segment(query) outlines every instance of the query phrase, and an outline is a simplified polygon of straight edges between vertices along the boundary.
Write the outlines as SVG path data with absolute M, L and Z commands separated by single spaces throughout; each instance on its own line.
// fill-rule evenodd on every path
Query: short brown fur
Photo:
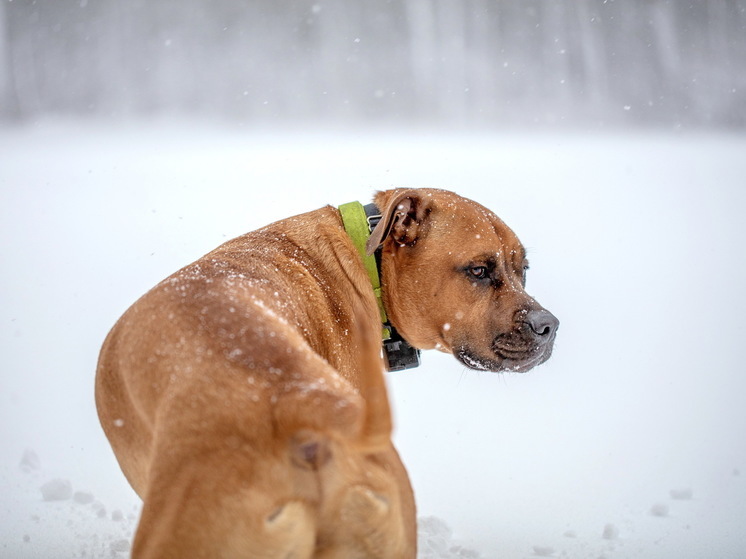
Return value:
M 124 473 L 144 504 L 132 552 L 134 558 L 221 558 L 410 559 L 416 556 L 415 504 L 407 474 L 391 441 L 391 419 L 381 372 L 379 311 L 365 270 L 335 208 L 325 207 L 236 238 L 169 277 L 136 302 L 115 325 L 102 347 L 96 381 L 96 397 L 100 420 Z M 523 250 L 514 234 L 488 210 L 445 190 L 390 190 L 376 195 L 385 216 L 373 236 L 371 250 L 382 244 L 381 268 L 385 307 L 394 325 L 414 346 L 452 352 L 467 365 L 499 370 L 505 363 L 491 353 L 490 340 L 502 332 L 517 336 L 515 313 L 538 306 L 514 278 L 498 297 L 464 283 L 459 267 L 479 254 L 500 254 L 498 265 L 512 278 Z M 528 365 L 535 365 L 543 355 L 526 358 Z

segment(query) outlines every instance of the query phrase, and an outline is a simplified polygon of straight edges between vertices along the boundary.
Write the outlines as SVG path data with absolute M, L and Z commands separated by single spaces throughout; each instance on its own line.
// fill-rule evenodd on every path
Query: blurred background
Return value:
M 0 116 L 7 121 L 57 115 L 122 118 L 161 115 L 217 118 L 249 126 L 257 123 L 324 124 L 386 123 L 492 127 L 576 125 L 592 128 L 634 124 L 676 129 L 712 126 L 742 129 L 746 124 L 746 2 L 739 0 L 372 0 L 357 2 L 344 0 L 3 0 L 0 4 Z
M 517 232 L 530 254 L 529 292 L 561 319 L 553 358 L 527 375 L 493 375 L 468 370 L 448 355 L 425 351 L 421 368 L 387 377 L 395 418 L 395 440 L 416 491 L 420 521 L 420 559 L 525 559 L 539 556 L 578 559 L 743 559 L 746 555 L 746 376 L 743 363 L 746 269 L 746 0 L 0 0 L 0 403 L 0 556 L 16 559 L 126 558 L 142 504 L 127 484 L 98 423 L 92 392 L 97 356 L 106 333 L 127 307 L 156 283 L 223 242 L 276 220 L 332 204 L 370 200 L 375 190 L 401 186 L 447 188 L 491 208 Z M 71 490 L 47 501 L 39 488 L 51 484 Z

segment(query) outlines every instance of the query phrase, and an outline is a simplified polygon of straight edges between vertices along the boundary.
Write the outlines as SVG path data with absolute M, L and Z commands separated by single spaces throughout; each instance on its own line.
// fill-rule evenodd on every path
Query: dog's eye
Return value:
M 476 279 L 486 279 L 489 274 L 488 270 L 486 266 L 472 266 L 469 270 L 472 277 Z

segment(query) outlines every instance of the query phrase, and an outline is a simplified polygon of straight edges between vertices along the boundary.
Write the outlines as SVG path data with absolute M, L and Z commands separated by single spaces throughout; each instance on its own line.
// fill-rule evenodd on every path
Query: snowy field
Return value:
M 396 186 L 446 187 L 489 206 L 519 234 L 530 255 L 529 291 L 562 320 L 553 358 L 527 375 L 498 375 L 468 371 L 449 356 L 426 352 L 419 370 L 388 375 L 396 420 L 396 441 L 414 484 L 421 520 L 421 558 L 732 559 L 746 558 L 746 367 L 743 362 L 746 333 L 746 136 L 711 134 L 435 134 L 408 132 L 264 133 L 186 124 L 102 127 L 69 122 L 0 131 L 0 558 L 126 558 L 141 505 L 120 472 L 96 419 L 92 383 L 99 346 L 111 325 L 134 300 L 162 278 L 230 238 L 273 221 L 322 206 L 370 198 L 374 190 Z

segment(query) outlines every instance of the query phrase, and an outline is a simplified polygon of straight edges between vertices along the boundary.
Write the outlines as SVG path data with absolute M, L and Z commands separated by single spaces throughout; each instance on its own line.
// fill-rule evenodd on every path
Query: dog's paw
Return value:
M 373 558 L 387 559 L 400 556 L 404 538 L 401 519 L 398 510 L 396 501 L 391 497 L 375 491 L 368 486 L 358 485 L 349 489 L 346 495 L 341 508 L 341 519 L 348 533 L 350 548 L 363 551 L 363 556 Z
M 343 520 L 354 524 L 373 521 L 385 518 L 390 512 L 390 503 L 388 498 L 383 495 L 376 493 L 371 489 L 367 487 L 358 485 L 350 489 L 347 494 L 341 511 Z
M 313 517 L 306 506 L 298 502 L 289 502 L 275 510 L 265 518 L 264 528 L 266 543 L 263 549 L 273 549 L 273 556 L 303 559 L 310 558 L 313 553 L 316 529 Z

